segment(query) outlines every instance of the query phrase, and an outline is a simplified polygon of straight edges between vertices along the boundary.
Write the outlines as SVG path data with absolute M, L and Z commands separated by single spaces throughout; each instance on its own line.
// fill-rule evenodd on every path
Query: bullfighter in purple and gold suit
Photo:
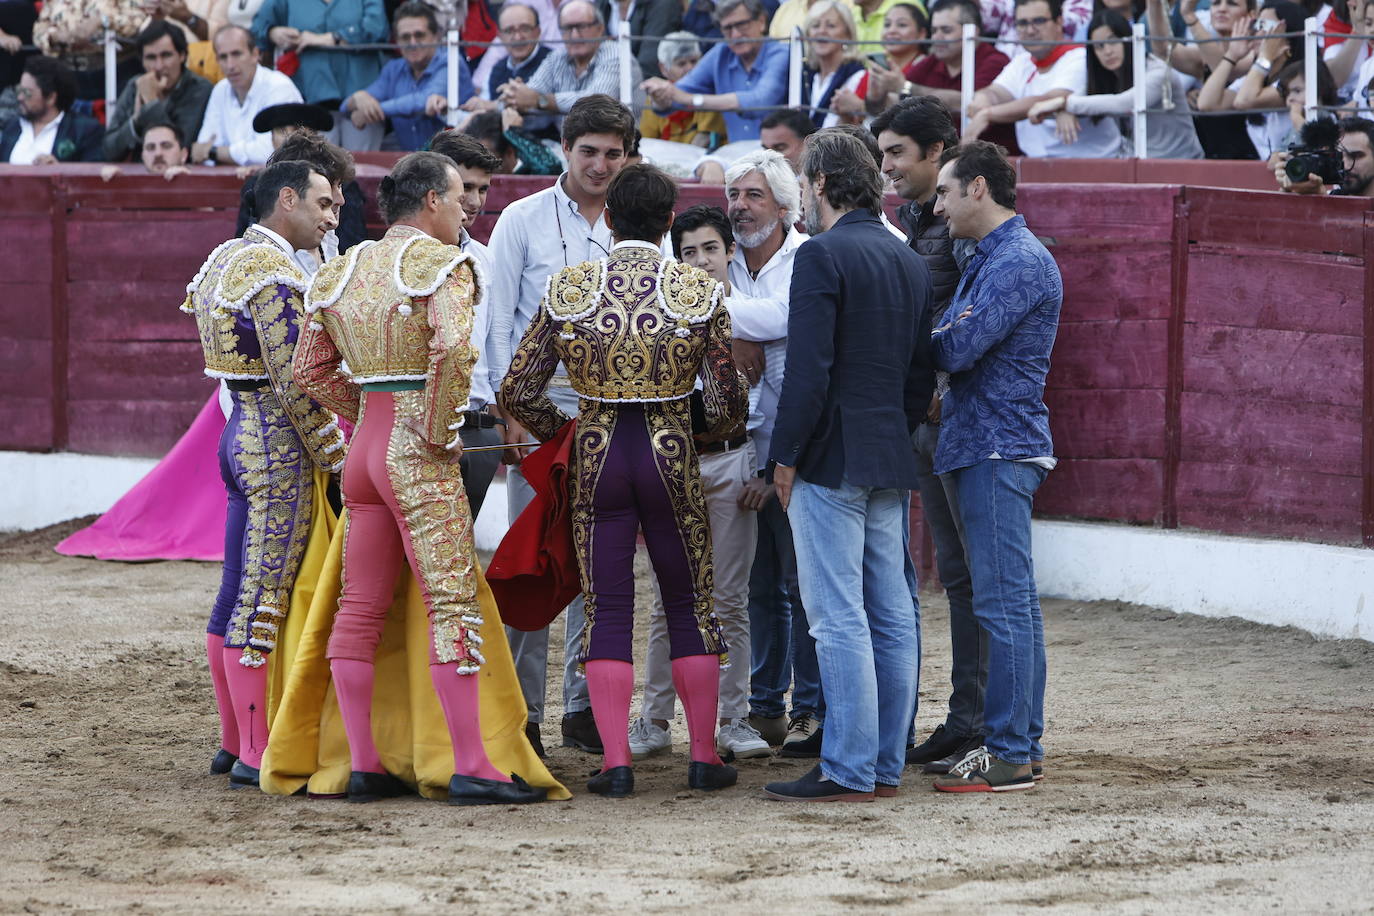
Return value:
M 292 364 L 308 280 L 293 260 L 297 249 L 313 250 L 335 222 L 330 181 L 303 162 L 283 162 L 265 168 L 257 181 L 258 211 L 267 215 L 242 236 L 218 246 L 189 285 L 182 310 L 196 317 L 208 377 L 226 380 L 233 408 L 220 441 L 219 461 L 228 496 L 224 572 L 208 627 L 207 649 L 221 721 L 221 747 L 211 771 L 230 773 L 231 787 L 256 785 L 267 738 L 266 655 L 275 647 L 308 537 L 313 504 L 313 468 L 333 469 L 343 460 L 343 438 L 334 417 L 292 382 Z
M 605 750 L 603 769 L 587 785 L 598 794 L 621 798 L 634 790 L 627 735 L 629 701 L 633 688 L 632 629 L 635 539 L 641 526 L 662 593 L 669 626 L 674 681 L 686 711 L 691 739 L 690 786 L 710 790 L 734 784 L 735 772 L 717 757 L 714 744 L 719 670 L 727 652 L 712 605 L 712 549 L 707 510 L 692 439 L 690 399 L 699 376 L 707 431 L 718 434 L 743 423 L 747 393 L 730 355 L 731 328 L 720 285 L 699 269 L 660 258 L 659 241 L 671 223 L 677 188 L 665 174 L 650 166 L 631 166 L 612 179 L 605 205 L 615 242 L 608 258 L 565 268 L 551 278 L 542 306 L 522 339 L 500 393 L 500 405 L 542 441 L 553 437 L 569 419 L 544 393 L 561 359 L 581 400 L 572 458 L 572 516 L 587 616 L 582 655 L 595 717 Z

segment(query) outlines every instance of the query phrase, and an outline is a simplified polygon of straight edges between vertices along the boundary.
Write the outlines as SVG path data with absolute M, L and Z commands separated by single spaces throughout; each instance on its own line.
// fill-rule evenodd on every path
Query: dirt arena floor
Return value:
M 0 538 L 0 602 L 5 618 L 0 680 L 0 912 L 223 913 L 658 911 L 836 913 L 867 910 L 952 913 L 1056 908 L 1067 912 L 1357 912 L 1374 906 L 1374 644 L 1315 640 L 1299 632 L 1110 603 L 1044 602 L 1050 665 L 1046 781 L 1035 792 L 976 797 L 939 795 L 912 772 L 899 798 L 863 805 L 796 805 L 765 800 L 760 785 L 804 773 L 809 761 L 744 761 L 738 788 L 713 795 L 686 790 L 686 726 L 674 723 L 675 754 L 639 765 L 636 797 L 614 803 L 582 790 L 594 758 L 552 746 L 551 767 L 577 794 L 573 801 L 523 808 L 461 809 L 411 798 L 365 806 L 227 791 L 225 779 L 206 773 L 217 732 L 201 633 L 219 571 L 210 563 L 124 565 L 59 557 L 49 548 L 77 522 L 34 533 Z M 932 593 L 925 601 L 926 650 L 919 731 L 926 734 L 943 715 L 949 655 L 944 601 Z M 556 746 L 556 724 L 545 726 L 545 743 Z

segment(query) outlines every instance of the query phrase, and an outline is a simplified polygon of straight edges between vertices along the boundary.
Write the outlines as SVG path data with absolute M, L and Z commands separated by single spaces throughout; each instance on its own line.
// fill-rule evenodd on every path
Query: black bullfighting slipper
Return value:
M 548 789 L 532 787 L 516 774 L 512 773 L 510 782 L 457 774 L 452 776 L 449 788 L 449 804 L 463 806 L 488 805 L 528 804 L 545 800 Z
M 724 764 L 715 764 L 699 761 L 693 761 L 689 763 L 688 784 L 691 789 L 714 790 L 729 787 L 735 785 L 737 781 L 737 772 L 735 768 Z
M 230 772 L 238 757 L 221 747 L 212 759 L 210 766 L 210 773 L 213 775 L 223 775 Z
M 361 771 L 352 771 L 347 789 L 347 797 L 350 802 L 369 802 L 384 798 L 390 798 L 413 794 L 413 790 L 398 778 L 389 773 L 377 773 Z
M 588 791 L 610 798 L 623 798 L 632 795 L 634 790 L 634 774 L 631 766 L 619 766 L 594 774 L 587 784 Z
M 240 759 L 234 762 L 229 772 L 229 784 L 231 789 L 240 789 L 250 787 L 259 787 L 259 769 L 248 765 Z

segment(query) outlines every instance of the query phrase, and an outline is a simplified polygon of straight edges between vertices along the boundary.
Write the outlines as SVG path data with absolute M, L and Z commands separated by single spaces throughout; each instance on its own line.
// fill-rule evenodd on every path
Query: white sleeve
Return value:
M 264 164 L 273 152 L 271 132 L 259 133 L 250 130 L 248 139 L 229 144 L 230 155 L 238 165 Z M 270 83 L 271 89 L 262 108 L 280 104 L 297 103 L 303 102 L 303 97 L 293 81 L 288 78 Z
M 1037 95 L 1056 90 L 1067 90 L 1078 95 L 1086 91 L 1087 73 L 1086 51 L 1080 48 L 1069 52 L 1052 66 L 1046 77 L 1046 82 L 1038 87 Z
M 525 261 L 526 247 L 525 232 L 520 220 L 522 209 L 506 209 L 498 220 L 488 243 L 490 265 L 487 303 L 490 326 L 488 337 L 491 349 L 488 367 L 494 392 L 498 390 L 513 357 L 512 337 Z
M 225 96 L 219 89 L 219 84 L 212 91 L 202 122 L 201 127 L 195 142 L 200 143 L 206 143 L 217 137 L 223 140 L 228 138 L 219 136 L 224 132 L 221 124 L 223 117 L 223 111 Z M 221 85 L 227 88 L 227 84 L 222 81 Z
M 1018 55 L 1005 65 L 1001 71 L 991 84 L 1005 90 L 1014 98 L 1020 98 L 1024 93 L 1026 81 L 1023 64 L 1023 57 L 1028 60 L 1028 55 Z
M 786 297 L 750 297 L 734 294 L 726 297 L 724 301 L 731 319 L 733 336 L 741 339 L 758 342 L 765 342 L 785 338 L 788 332 L 789 302 Z
M 1066 105 L 1066 110 L 1075 115 L 1092 116 L 1108 115 L 1113 116 L 1131 115 L 1134 110 L 1134 89 L 1128 89 L 1122 92 L 1114 94 L 1077 94 L 1069 96 Z M 1146 108 L 1155 109 L 1160 107 L 1163 97 L 1163 84 L 1168 75 L 1166 66 L 1151 66 L 1146 70 Z

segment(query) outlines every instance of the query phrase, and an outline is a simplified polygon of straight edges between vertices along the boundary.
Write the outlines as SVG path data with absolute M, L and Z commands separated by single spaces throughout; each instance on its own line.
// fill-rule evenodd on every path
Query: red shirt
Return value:
M 927 55 L 907 68 L 905 72 L 906 79 L 917 86 L 956 91 L 961 89 L 961 75 L 952 75 L 944 62 L 934 55 Z M 1009 58 L 992 44 L 978 43 L 975 48 L 974 89 L 979 90 L 991 84 L 1009 62 Z M 1010 124 L 992 125 L 984 134 L 982 138 L 1004 146 L 1011 155 L 1019 155 L 1020 151 L 1016 143 L 1014 125 Z

